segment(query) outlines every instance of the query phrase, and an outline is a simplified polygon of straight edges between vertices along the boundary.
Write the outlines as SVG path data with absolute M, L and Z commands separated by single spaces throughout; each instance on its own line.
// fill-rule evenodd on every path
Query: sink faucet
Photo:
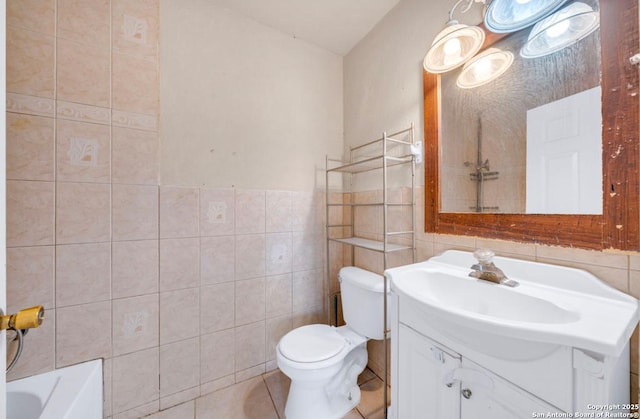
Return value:
M 478 263 L 471 265 L 472 272 L 469 273 L 469 276 L 482 280 L 512 287 L 519 285 L 517 281 L 507 278 L 503 271 L 496 266 L 495 265 L 492 260 L 495 255 L 493 251 L 484 249 L 478 249 L 473 254 L 478 261 Z

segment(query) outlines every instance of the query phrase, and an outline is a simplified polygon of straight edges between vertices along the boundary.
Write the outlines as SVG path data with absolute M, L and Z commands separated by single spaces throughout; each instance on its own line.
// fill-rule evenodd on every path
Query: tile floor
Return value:
M 147 417 L 144 419 L 284 419 L 284 409 L 290 383 L 289 378 L 282 374 L 278 369 L 258 377 L 239 383 Z M 361 389 L 361 401 L 359 405 L 343 418 L 345 419 L 384 419 L 383 402 L 383 382 L 371 370 L 366 369 L 360 376 L 358 381 Z

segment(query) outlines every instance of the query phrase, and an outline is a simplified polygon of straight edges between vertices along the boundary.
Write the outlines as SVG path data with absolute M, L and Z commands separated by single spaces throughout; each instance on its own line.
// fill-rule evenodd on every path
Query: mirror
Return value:
M 601 100 L 599 91 L 592 90 L 600 85 L 600 42 L 599 31 L 556 53 L 533 59 L 519 57 L 520 48 L 526 43 L 529 31 L 523 30 L 496 41 L 491 47 L 514 53 L 515 60 L 509 69 L 497 79 L 476 88 L 467 89 L 456 86 L 462 68 L 441 74 L 441 125 L 440 138 L 441 154 L 440 177 L 442 191 L 441 212 L 542 213 L 577 213 L 602 214 L 601 141 Z M 589 4 L 598 11 L 597 0 Z
M 639 215 L 640 203 L 638 172 L 638 115 L 640 110 L 638 104 L 638 68 L 629 63 L 629 58 L 639 51 L 638 27 L 638 2 L 633 0 L 600 3 L 600 34 L 602 102 L 602 152 L 603 206 L 602 215 L 593 215 L 465 213 L 439 211 L 441 204 L 440 160 L 441 108 L 441 78 L 423 71 L 424 88 L 425 170 L 425 231 L 446 234 L 469 235 L 525 242 L 543 243 L 594 249 L 612 248 L 631 250 L 640 250 Z M 477 127 L 477 121 L 471 121 L 472 126 Z

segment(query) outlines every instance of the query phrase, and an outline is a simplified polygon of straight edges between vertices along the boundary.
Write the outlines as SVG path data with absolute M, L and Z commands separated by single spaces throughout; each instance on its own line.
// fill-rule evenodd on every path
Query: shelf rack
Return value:
M 412 251 L 412 261 L 416 262 L 416 239 L 415 235 L 416 219 L 415 167 L 417 158 L 421 156 L 421 144 L 415 142 L 413 123 L 410 127 L 391 134 L 383 133 L 381 138 L 350 148 L 349 158 L 347 162 L 326 157 L 326 235 L 327 289 L 331 289 L 331 261 L 330 243 L 335 242 L 351 246 L 351 261 L 355 266 L 355 248 L 362 248 L 381 253 L 383 258 L 383 270 L 388 268 L 388 254 L 400 251 Z M 352 202 L 340 203 L 329 203 L 330 185 L 330 175 L 335 174 L 348 176 L 348 183 L 343 178 L 343 184 L 349 187 L 341 192 L 353 193 L 354 177 L 362 173 L 369 173 L 380 170 L 380 179 L 382 183 L 382 201 L 371 203 L 356 203 Z M 376 240 L 355 236 L 355 211 L 356 207 L 382 207 L 382 240 Z M 389 203 L 389 168 L 404 165 L 409 170 L 411 186 L 411 203 Z M 388 231 L 388 211 L 389 207 L 408 207 L 411 211 L 411 231 Z M 384 406 L 388 405 L 387 383 L 388 369 L 387 341 L 389 337 L 389 331 L 387 315 L 387 302 L 388 284 L 385 279 L 384 284 L 384 328 L 385 332 L 384 357 Z M 351 207 L 349 219 L 338 224 L 330 224 L 330 211 L 331 207 Z M 364 151 L 375 149 L 372 155 L 358 155 Z M 333 234 L 338 227 L 349 234 Z M 331 298 L 329 298 L 328 305 L 329 318 L 331 318 Z M 403 238 L 402 243 L 389 241 L 395 238 Z M 397 139 L 407 137 L 408 140 Z M 375 172 L 371 176 L 379 175 Z M 385 418 L 387 413 L 385 408 Z

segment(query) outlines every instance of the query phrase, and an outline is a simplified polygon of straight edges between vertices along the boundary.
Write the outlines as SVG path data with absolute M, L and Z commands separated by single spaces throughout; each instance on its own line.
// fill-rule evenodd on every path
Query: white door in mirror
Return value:
M 567 214 L 602 214 L 602 145 L 601 88 L 600 86 L 527 111 L 526 202 L 526 213 Z

